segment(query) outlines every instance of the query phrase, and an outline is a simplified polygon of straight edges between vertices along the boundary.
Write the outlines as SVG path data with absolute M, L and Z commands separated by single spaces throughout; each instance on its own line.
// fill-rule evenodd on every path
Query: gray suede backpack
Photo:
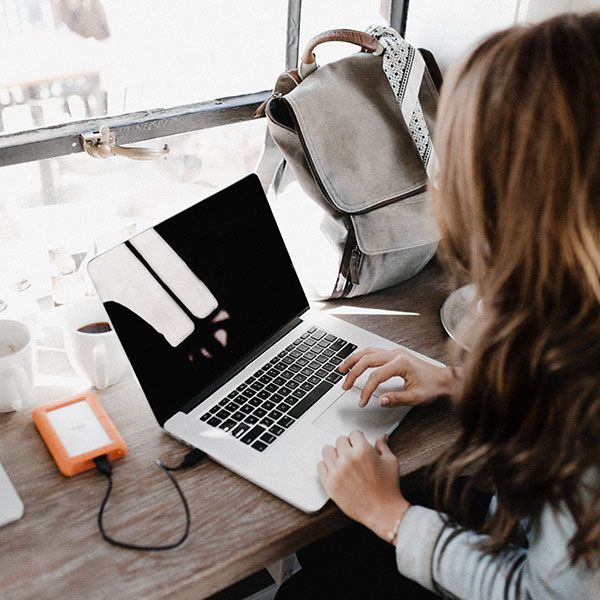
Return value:
M 369 293 L 406 280 L 422 269 L 435 254 L 439 236 L 425 196 L 428 177 L 427 161 L 431 148 L 426 148 L 433 132 L 441 75 L 433 57 L 428 51 L 413 49 L 390 28 L 378 28 L 391 32 L 402 45 L 386 46 L 384 38 L 355 30 L 334 30 L 323 33 L 312 39 L 302 55 L 299 68 L 280 74 L 271 96 L 257 111 L 267 113 L 268 132 L 306 194 L 321 206 L 324 214 L 321 228 L 338 253 L 339 271 L 329 298 L 351 297 Z M 317 68 L 313 51 L 319 44 L 330 41 L 344 41 L 361 46 L 360 52 Z M 411 101 L 412 118 L 402 115 Z M 420 60 L 421 70 L 411 65 L 417 64 L 415 56 Z M 256 171 L 266 185 L 260 168 Z

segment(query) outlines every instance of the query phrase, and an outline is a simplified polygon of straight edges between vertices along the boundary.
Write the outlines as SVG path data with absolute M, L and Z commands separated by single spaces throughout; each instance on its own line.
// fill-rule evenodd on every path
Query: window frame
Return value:
M 80 136 L 83 132 L 98 132 L 101 126 L 108 126 L 115 135 L 118 144 L 127 144 L 246 121 L 254 118 L 255 109 L 271 94 L 270 90 L 255 92 L 174 107 L 146 110 L 114 116 L 98 117 L 20 132 L 0 136 L 0 167 L 84 152 Z M 287 0 L 287 24 L 285 58 L 285 69 L 297 68 L 298 61 L 302 6 L 302 0 Z M 405 31 L 409 0 L 389 0 L 389 23 L 403 35 Z

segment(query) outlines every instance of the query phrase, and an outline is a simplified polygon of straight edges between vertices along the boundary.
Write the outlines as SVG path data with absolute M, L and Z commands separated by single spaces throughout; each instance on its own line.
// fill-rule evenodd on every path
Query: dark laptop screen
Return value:
M 204 392 L 251 351 L 307 308 L 308 304 L 269 206 L 256 176 L 250 176 L 90 261 L 89 272 L 155 415 L 161 425 L 186 404 Z

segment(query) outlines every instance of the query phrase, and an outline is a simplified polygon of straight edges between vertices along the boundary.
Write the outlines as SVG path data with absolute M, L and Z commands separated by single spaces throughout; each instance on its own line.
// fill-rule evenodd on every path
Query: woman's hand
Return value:
M 402 517 L 410 505 L 403 497 L 399 487 L 399 467 L 397 459 L 388 447 L 385 436 L 378 439 L 374 447 L 368 443 L 362 432 L 354 431 L 347 437 L 340 437 L 336 443 L 336 447 L 326 446 L 322 450 L 323 460 L 318 463 L 318 473 L 322 484 L 330 497 L 346 515 L 366 526 L 384 540 L 391 542 Z
M 404 389 L 388 393 L 378 399 L 381 406 L 412 405 L 426 404 L 451 394 L 457 382 L 452 368 L 446 367 L 439 367 L 417 358 L 404 349 L 386 350 L 375 348 L 366 348 L 355 353 L 346 358 L 337 369 L 342 373 L 348 371 L 342 387 L 347 390 L 351 388 L 357 378 L 368 368 L 374 368 L 361 394 L 360 406 L 365 406 L 376 389 L 380 384 L 395 376 L 403 377 L 404 381 Z

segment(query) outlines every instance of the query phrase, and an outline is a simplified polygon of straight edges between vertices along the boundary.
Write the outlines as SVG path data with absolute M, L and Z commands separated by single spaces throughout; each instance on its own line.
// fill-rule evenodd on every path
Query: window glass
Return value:
M 300 39 L 300 54 L 307 43 L 314 35 L 330 29 L 346 28 L 364 30 L 371 24 L 387 24 L 389 20 L 389 1 L 383 0 L 363 0 L 359 2 L 347 2 L 343 0 L 303 0 Z M 343 43 L 327 43 L 318 47 L 316 54 L 318 63 L 322 64 L 336 60 L 357 51 L 357 47 Z
M 169 158 L 151 161 L 136 161 L 117 156 L 104 160 L 95 159 L 84 153 L 6 167 L 0 169 L 0 281 L 0 298 L 10 304 L 20 281 L 29 280 L 33 288 L 27 293 L 39 298 L 52 293 L 52 277 L 59 271 L 71 271 L 93 253 L 101 251 L 187 207 L 253 171 L 261 153 L 266 122 L 261 119 L 145 142 L 137 145 L 161 147 L 166 141 L 170 148 Z M 75 295 L 82 290 L 71 290 Z
M 409 3 L 406 38 L 411 44 L 428 49 L 433 53 L 442 71 L 458 60 L 479 40 L 487 34 L 513 24 L 517 7 L 517 0 L 508 0 L 501 2 L 494 0 L 459 0 L 451 2 L 436 0 L 414 0 Z
M 227 0 L 0 0 L 0 55 L 2 59 L 0 78 L 0 132 L 13 132 L 98 116 L 114 115 L 154 108 L 180 105 L 271 88 L 275 77 L 284 67 L 287 14 L 287 3 L 282 0 L 262 0 L 255 2 Z

